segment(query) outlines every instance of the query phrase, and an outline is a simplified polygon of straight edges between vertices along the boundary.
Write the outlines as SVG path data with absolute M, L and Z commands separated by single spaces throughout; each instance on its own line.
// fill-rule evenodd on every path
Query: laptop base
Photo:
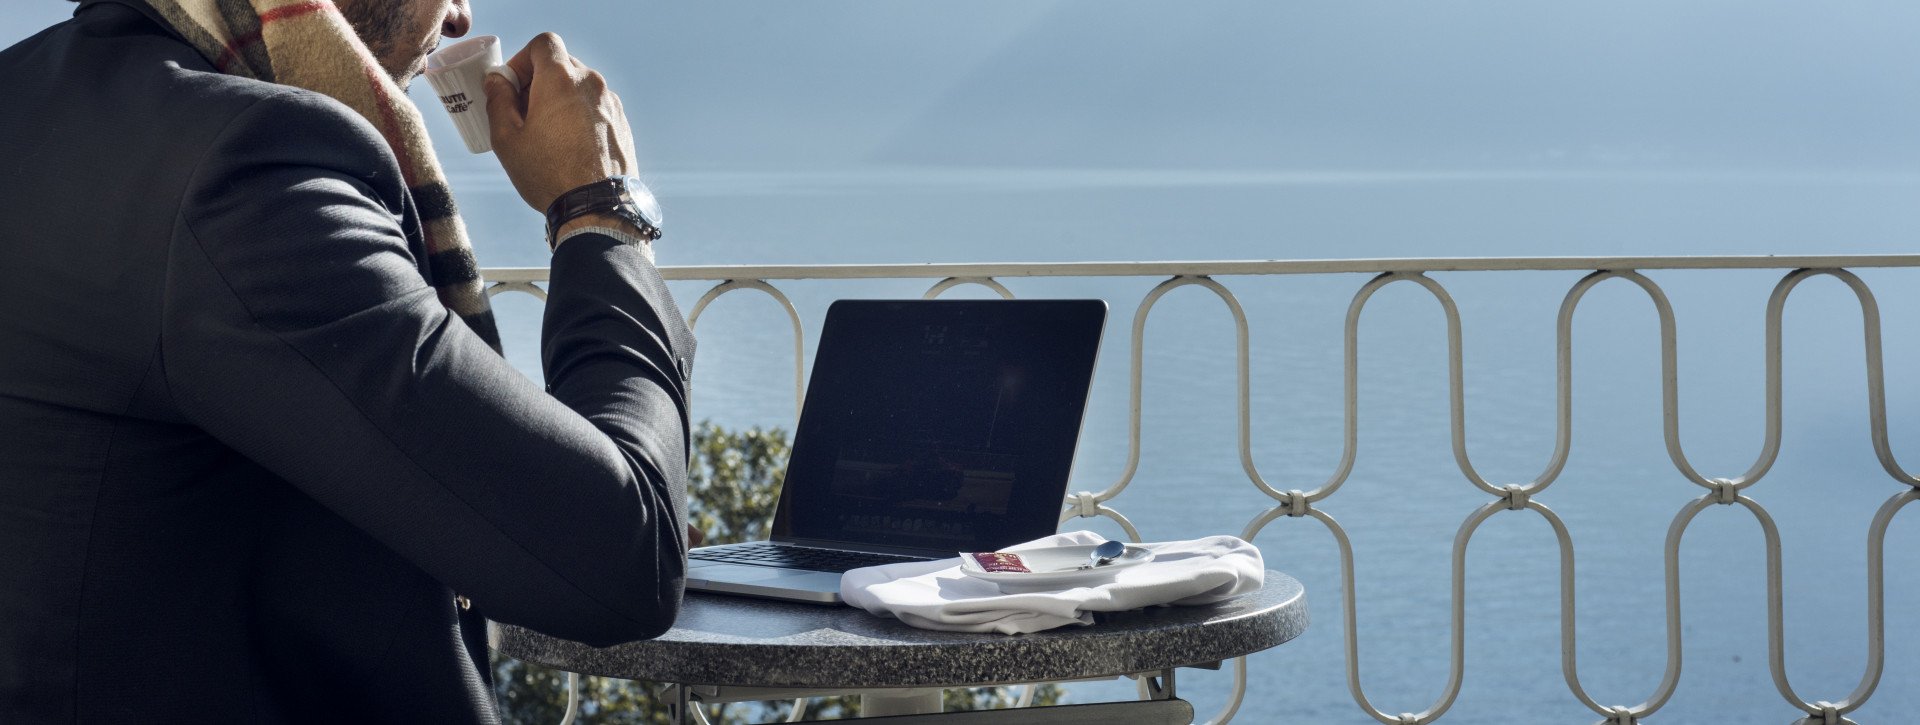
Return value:
M 739 564 L 698 562 L 689 562 L 687 590 L 827 605 L 843 604 L 839 591 L 840 574 Z

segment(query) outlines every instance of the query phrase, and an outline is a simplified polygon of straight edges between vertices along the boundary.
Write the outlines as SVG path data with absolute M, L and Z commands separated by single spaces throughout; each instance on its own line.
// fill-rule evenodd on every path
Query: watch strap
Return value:
M 610 214 L 633 224 L 641 237 L 650 241 L 660 238 L 661 230 L 644 215 L 630 193 L 626 177 L 611 177 L 578 187 L 562 194 L 551 203 L 545 212 L 547 236 L 551 244 L 557 244 L 554 235 L 559 228 L 568 222 L 586 215 L 600 213 Z

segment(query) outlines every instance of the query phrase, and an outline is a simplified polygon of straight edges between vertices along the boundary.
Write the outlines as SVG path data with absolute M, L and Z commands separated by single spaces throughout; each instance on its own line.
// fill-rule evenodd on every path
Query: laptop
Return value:
M 768 541 L 696 548 L 689 555 L 688 590 L 827 604 L 839 603 L 839 574 L 854 567 L 955 557 L 958 552 L 990 551 L 1055 533 L 1085 408 L 1107 308 L 1101 300 L 842 300 L 829 307 Z

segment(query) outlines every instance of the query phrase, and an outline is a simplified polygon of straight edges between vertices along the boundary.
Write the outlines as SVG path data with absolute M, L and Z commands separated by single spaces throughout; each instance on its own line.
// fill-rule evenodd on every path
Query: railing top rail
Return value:
M 1459 271 L 1571 271 L 1685 269 L 1752 269 L 1920 267 L 1920 255 L 1883 255 L 1824 255 L 1576 257 L 1403 258 L 1209 261 L 862 264 L 831 265 L 719 265 L 664 267 L 661 272 L 667 280 L 699 280 L 904 279 L 961 277 L 1208 276 Z M 484 272 L 490 281 L 503 283 L 545 281 L 550 273 L 546 267 L 490 268 Z

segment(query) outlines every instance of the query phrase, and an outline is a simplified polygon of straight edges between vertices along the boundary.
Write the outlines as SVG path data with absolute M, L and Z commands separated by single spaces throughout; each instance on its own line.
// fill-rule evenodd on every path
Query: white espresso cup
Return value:
M 454 44 L 429 56 L 424 74 L 448 112 L 469 151 L 476 154 L 492 150 L 484 84 L 487 73 L 498 73 L 518 87 L 522 86 L 516 73 L 504 63 L 499 37 L 493 36 L 480 36 Z

